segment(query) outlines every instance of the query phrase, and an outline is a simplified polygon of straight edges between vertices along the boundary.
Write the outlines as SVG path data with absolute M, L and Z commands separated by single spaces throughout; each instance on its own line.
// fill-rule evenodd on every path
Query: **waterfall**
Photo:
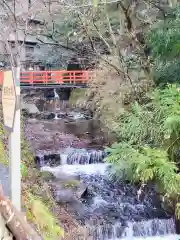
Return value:
M 93 239 L 104 240 L 117 240 L 121 239 L 126 240 L 136 239 L 135 237 L 137 237 L 137 239 L 140 239 L 139 237 L 143 237 L 142 239 L 146 238 L 147 237 L 159 236 L 163 236 L 175 234 L 175 227 L 173 219 L 151 219 L 153 220 L 149 220 L 140 222 L 131 222 L 127 223 L 127 227 L 119 223 L 117 223 L 112 226 L 111 224 L 107 224 L 102 226 L 89 226 L 89 234 L 93 236 Z
M 56 166 L 65 164 L 72 165 L 78 165 L 76 164 L 83 165 L 99 163 L 103 163 L 103 160 L 106 155 L 106 154 L 104 151 L 100 150 L 91 150 L 79 149 L 81 150 L 75 149 L 70 149 L 70 147 L 68 151 L 64 153 L 54 154 L 37 155 L 35 158 L 35 162 L 38 167 L 49 166 Z
M 57 93 L 56 89 L 54 89 L 54 95 L 55 99 L 59 99 L 59 95 Z
M 92 150 L 86 151 L 88 150 L 80 151 L 77 150 L 71 153 L 67 156 L 67 164 L 89 164 L 100 163 L 102 162 L 105 155 L 104 151 L 98 150 Z

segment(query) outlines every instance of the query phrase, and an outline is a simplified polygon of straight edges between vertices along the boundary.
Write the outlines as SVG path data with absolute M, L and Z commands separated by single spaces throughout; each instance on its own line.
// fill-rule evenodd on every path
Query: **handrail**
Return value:
M 80 84 L 78 85 L 84 84 L 88 84 L 89 81 L 95 77 L 95 72 L 93 71 L 88 71 L 84 70 L 80 71 L 73 71 L 62 70 L 58 71 L 22 71 L 20 74 L 20 83 L 22 86 L 25 85 L 44 85 L 61 84 L 59 85 L 68 84 L 74 84 L 72 85 Z M 0 83 L 2 86 L 3 80 L 3 72 L 0 72 Z

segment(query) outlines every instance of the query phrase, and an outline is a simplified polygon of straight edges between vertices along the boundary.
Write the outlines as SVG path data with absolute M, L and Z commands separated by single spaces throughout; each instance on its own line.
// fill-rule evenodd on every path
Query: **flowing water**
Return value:
M 141 195 L 138 194 L 139 187 L 122 181 L 117 182 L 110 178 L 108 172 L 111 166 L 108 164 L 104 163 L 104 159 L 108 154 L 103 150 L 102 133 L 97 131 L 97 125 L 94 131 L 97 135 L 90 134 L 92 130 L 92 125 L 91 120 L 84 120 L 83 113 L 72 112 L 67 114 L 74 120 L 67 122 L 65 118 L 57 118 L 61 115 L 57 112 L 52 120 L 47 120 L 27 119 L 25 122 L 26 126 L 25 131 L 26 138 L 30 141 L 32 149 L 36 155 L 35 160 L 37 165 L 42 171 L 51 172 L 58 180 L 65 174 L 79 180 L 85 187 L 85 191 L 81 194 L 79 198 L 72 196 L 69 189 L 63 189 L 59 187 L 57 182 L 53 185 L 54 191 L 54 198 L 61 203 L 62 199 L 68 204 L 68 209 L 74 213 L 78 221 L 87 228 L 87 235 L 92 236 L 92 240 L 129 240 L 133 239 L 142 240 L 158 240 L 162 239 L 167 240 L 176 240 L 180 239 L 175 233 L 175 226 L 173 218 L 166 213 L 161 207 L 159 197 L 154 186 L 148 186 L 143 190 Z

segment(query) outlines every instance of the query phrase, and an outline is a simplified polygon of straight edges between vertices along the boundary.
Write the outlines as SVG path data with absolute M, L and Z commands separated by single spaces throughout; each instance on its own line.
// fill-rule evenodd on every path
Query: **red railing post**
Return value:
M 4 73 L 3 71 L 0 71 L 0 85 L 3 85 Z

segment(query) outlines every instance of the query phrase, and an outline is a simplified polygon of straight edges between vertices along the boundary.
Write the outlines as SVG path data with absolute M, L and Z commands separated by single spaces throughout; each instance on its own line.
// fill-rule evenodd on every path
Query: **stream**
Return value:
M 175 233 L 175 224 L 173 218 L 162 209 L 159 197 L 154 186 L 147 186 L 139 197 L 138 193 L 138 187 L 122 181 L 117 182 L 110 178 L 109 173 L 110 165 L 104 162 L 107 153 L 104 149 L 106 142 L 104 135 L 100 130 L 98 122 L 91 119 L 87 112 L 69 108 L 64 105 L 63 109 L 57 106 L 54 111 L 38 112 L 29 113 L 25 106 L 23 111 L 25 118 L 25 137 L 29 141 L 33 152 L 36 165 L 44 175 L 48 183 L 52 190 L 54 198 L 57 202 L 66 206 L 69 212 L 73 213 L 76 219 L 88 230 L 85 239 L 100 240 L 126 240 L 137 239 L 158 240 L 162 239 L 167 240 L 176 240 L 180 239 Z

